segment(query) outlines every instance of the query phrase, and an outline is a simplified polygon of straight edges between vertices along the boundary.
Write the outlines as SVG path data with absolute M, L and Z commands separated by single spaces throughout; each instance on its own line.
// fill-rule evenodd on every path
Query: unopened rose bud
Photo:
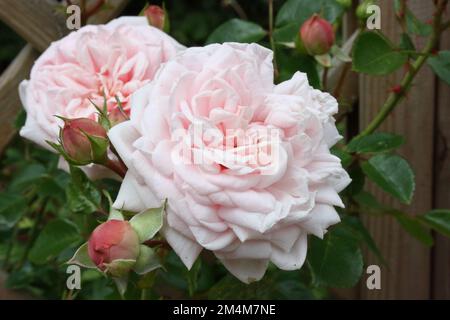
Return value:
M 100 270 L 107 272 L 116 273 L 115 267 L 120 268 L 120 271 L 124 271 L 123 266 L 119 266 L 119 262 L 132 262 L 127 264 L 128 268 L 133 267 L 133 261 L 136 261 L 140 252 L 140 242 L 137 234 L 128 221 L 116 220 L 109 220 L 97 227 L 93 232 L 88 242 L 88 253 L 90 258 Z
M 363 23 L 365 23 L 368 18 L 372 15 L 372 12 L 368 12 L 368 7 L 374 5 L 375 2 L 372 0 L 365 0 L 359 4 L 356 10 L 356 15 L 359 20 Z
M 106 159 L 108 142 L 107 137 L 107 132 L 100 124 L 93 120 L 86 118 L 78 118 L 76 119 L 65 119 L 61 134 L 61 141 L 64 151 L 73 164 L 78 165 L 85 165 L 91 163 L 101 163 Z
M 150 25 L 166 32 L 167 32 L 168 24 L 167 17 L 166 13 L 164 9 L 156 5 L 151 5 L 146 9 L 145 9 L 144 13 Z
M 108 118 L 110 122 L 111 127 L 112 127 L 122 122 L 129 120 L 129 118 L 128 116 L 122 108 L 122 110 L 119 108 L 115 108 L 108 114 Z
M 352 5 L 352 0 L 336 0 L 343 8 L 347 9 L 351 7 Z
M 300 35 L 303 45 L 307 51 L 311 55 L 322 55 L 326 53 L 330 50 L 334 43 L 335 37 L 332 25 L 326 20 L 321 18 L 316 14 L 302 24 L 300 31 Z

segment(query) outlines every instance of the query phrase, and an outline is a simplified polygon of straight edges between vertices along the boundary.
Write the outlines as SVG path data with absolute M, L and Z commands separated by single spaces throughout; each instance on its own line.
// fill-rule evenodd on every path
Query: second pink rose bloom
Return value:
M 96 110 L 91 101 L 101 107 L 106 96 L 107 109 L 112 115 L 114 121 L 121 120 L 117 118 L 117 104 L 116 97 L 122 102 L 125 112 L 129 114 L 130 106 L 128 101 L 131 94 L 151 81 L 159 67 L 185 48 L 159 29 L 149 26 L 145 17 L 122 17 L 112 21 L 105 25 L 88 25 L 52 44 L 37 60 L 31 72 L 30 79 L 22 82 L 19 88 L 21 100 L 27 114 L 25 126 L 19 131 L 22 136 L 52 151 L 46 140 L 56 142 L 63 121 L 55 117 L 56 115 L 71 119 L 76 118 L 97 119 Z M 94 165 L 90 165 L 84 168 L 92 178 L 108 175 L 106 170 Z

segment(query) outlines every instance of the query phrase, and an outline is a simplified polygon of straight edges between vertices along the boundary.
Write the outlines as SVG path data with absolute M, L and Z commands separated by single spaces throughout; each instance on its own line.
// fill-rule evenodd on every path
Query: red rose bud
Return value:
M 322 55 L 326 53 L 330 50 L 334 43 L 335 37 L 332 25 L 326 20 L 321 18 L 316 14 L 302 24 L 300 31 L 300 36 L 303 44 L 305 48 L 310 55 Z
M 108 118 L 110 122 L 111 127 L 112 127 L 122 122 L 129 120 L 129 118 L 128 116 L 123 109 L 118 108 L 114 108 L 108 115 Z
M 166 31 L 167 26 L 166 17 L 166 13 L 164 9 L 156 5 L 151 5 L 146 9 L 145 9 L 144 13 L 150 25 L 164 31 Z
M 103 163 L 106 159 L 108 143 L 106 130 L 101 125 L 95 121 L 87 118 L 78 118 L 76 119 L 65 119 L 61 134 L 61 141 L 64 151 L 72 164 L 79 165 L 85 165 L 93 162 L 96 163 Z
M 120 271 L 128 271 L 133 266 L 139 255 L 140 249 L 140 242 L 137 234 L 128 221 L 114 220 L 109 220 L 97 227 L 93 232 L 88 242 L 88 253 L 90 258 L 100 270 L 114 274 L 120 269 Z M 124 269 L 124 265 L 120 265 L 121 262 L 128 263 Z

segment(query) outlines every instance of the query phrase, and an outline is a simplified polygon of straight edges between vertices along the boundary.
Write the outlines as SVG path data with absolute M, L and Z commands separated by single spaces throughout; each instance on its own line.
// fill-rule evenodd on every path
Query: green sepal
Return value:
M 163 217 L 165 209 L 165 202 L 162 207 L 149 209 L 143 211 L 134 216 L 130 221 L 131 225 L 137 233 L 141 242 L 144 242 L 154 237 L 161 228 L 163 224 Z
M 107 264 L 105 263 L 104 265 L 106 268 L 104 272 L 109 275 L 113 277 L 119 278 L 123 277 L 128 274 L 129 270 L 130 272 L 136 263 L 136 260 L 128 259 L 117 259 Z
M 74 264 L 82 267 L 89 268 L 93 268 L 97 269 L 96 265 L 94 263 L 91 259 L 88 254 L 88 244 L 87 242 L 85 243 L 79 247 L 71 259 L 66 262 L 66 264 Z
M 162 266 L 156 253 L 153 249 L 145 245 L 140 245 L 140 253 L 137 260 L 135 266 L 134 264 L 133 270 L 138 274 L 142 275 L 152 271 L 158 268 L 162 267 Z

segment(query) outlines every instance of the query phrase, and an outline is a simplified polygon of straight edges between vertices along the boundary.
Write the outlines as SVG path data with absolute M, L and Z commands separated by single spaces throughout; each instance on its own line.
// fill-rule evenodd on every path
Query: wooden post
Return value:
M 435 174 L 434 193 L 435 191 L 434 204 L 434 208 L 450 208 L 450 112 L 449 104 L 450 100 L 450 86 L 440 80 L 437 89 L 436 121 L 435 148 Z M 433 252 L 432 298 L 439 299 L 450 299 L 450 239 L 443 236 L 436 235 L 436 243 Z M 441 49 L 446 50 L 450 50 L 450 31 L 447 31 L 442 37 Z
M 0 77 L 0 104 L 1 108 L 0 125 L 0 152 L 14 135 L 15 131 L 13 124 L 14 121 L 21 104 L 18 93 L 18 86 L 21 81 L 29 76 L 29 74 L 35 59 L 40 55 L 32 46 L 28 44 L 21 51 Z
M 404 135 L 407 143 L 401 148 L 400 152 L 410 163 L 416 175 L 416 186 L 414 199 L 411 206 L 402 206 L 395 200 L 377 187 L 371 186 L 370 189 L 381 202 L 398 208 L 409 214 L 421 214 L 432 208 L 434 118 L 435 90 L 435 77 L 431 70 L 425 66 L 416 77 L 414 85 L 407 98 L 397 108 L 379 130 Z M 389 268 L 381 266 L 382 290 L 367 290 L 364 277 L 361 286 L 361 299 L 428 299 L 430 295 L 430 249 L 414 239 L 403 230 L 396 221 L 388 217 L 369 217 L 363 215 L 365 223 L 389 263 Z M 399 83 L 404 71 L 399 71 L 395 74 L 387 77 L 360 76 L 360 102 L 359 106 L 360 116 L 360 125 L 363 129 L 377 113 L 388 94 L 391 87 Z M 382 20 L 381 31 L 394 41 L 399 44 L 400 28 L 397 23 L 392 0 L 380 0 Z M 419 19 L 426 21 L 432 17 L 433 6 L 431 1 L 415 0 L 409 0 L 408 4 Z M 372 254 L 368 254 L 368 263 L 381 265 Z M 419 47 L 423 46 L 423 39 L 416 39 Z
M 52 5 L 49 1 L 37 0 L 2 0 L 0 3 L 0 19 L 35 48 L 40 51 L 44 51 L 49 46 L 51 42 L 60 38 L 69 32 L 66 27 L 64 14 L 58 13 L 55 9 L 56 1 Z

